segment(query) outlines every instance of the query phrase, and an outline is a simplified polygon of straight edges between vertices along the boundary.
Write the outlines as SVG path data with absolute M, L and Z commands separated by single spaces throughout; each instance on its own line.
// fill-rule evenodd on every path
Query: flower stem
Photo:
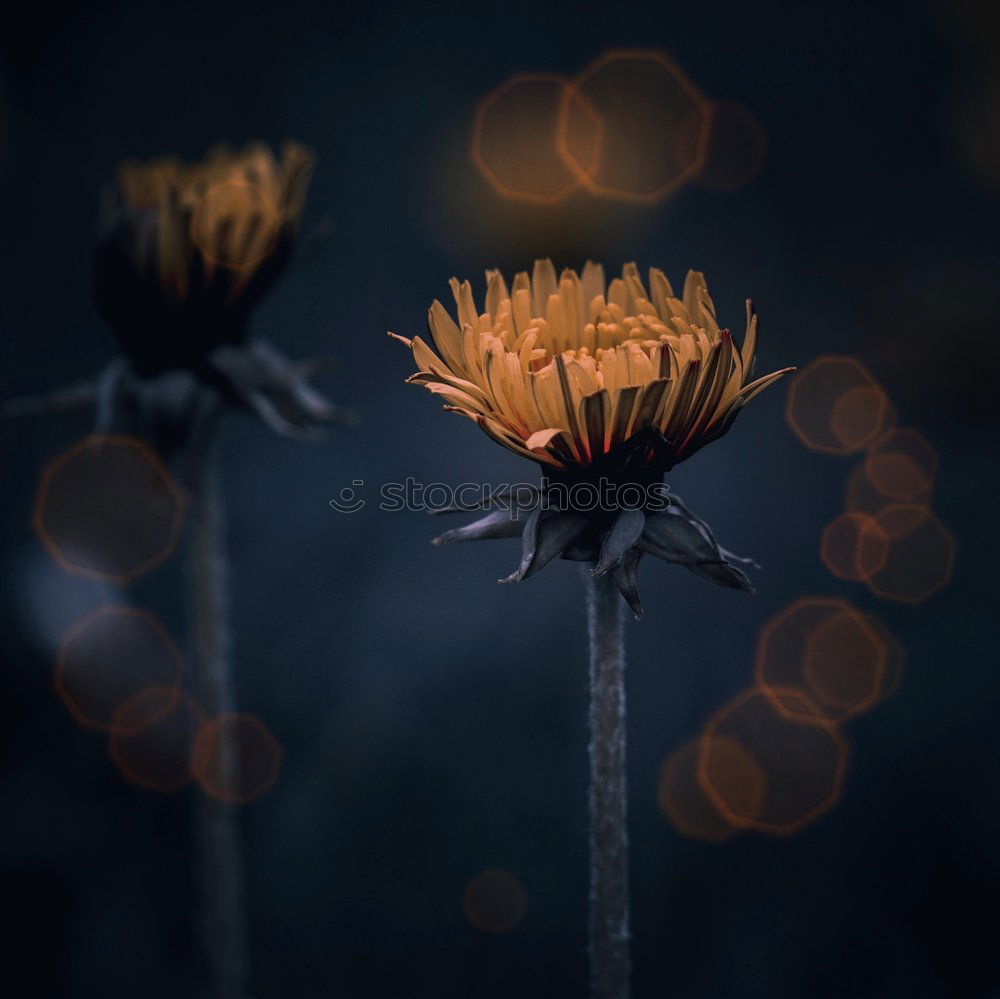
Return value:
M 590 746 L 590 881 L 589 944 L 592 999 L 627 999 L 630 989 L 628 851 L 625 762 L 624 605 L 609 575 L 594 580 L 585 567 L 590 651 Z
M 217 453 L 218 412 L 213 405 L 196 418 L 186 456 L 188 464 L 188 483 L 192 498 L 189 523 L 188 580 L 189 612 L 198 699 L 209 720 L 233 710 L 234 696 L 228 621 L 227 564 L 225 552 L 225 520 L 220 487 Z M 213 999 L 245 999 L 249 977 L 244 875 L 238 807 L 203 794 L 198 796 L 196 817 L 200 875 L 201 930 L 212 979 Z M 227 784 L 238 775 L 238 750 L 227 726 L 220 726 L 214 751 L 221 753 L 222 779 Z

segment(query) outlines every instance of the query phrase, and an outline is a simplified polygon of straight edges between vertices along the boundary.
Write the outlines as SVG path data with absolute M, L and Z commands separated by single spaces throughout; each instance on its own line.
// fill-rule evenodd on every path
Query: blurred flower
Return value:
M 94 261 L 94 291 L 96 308 L 116 337 L 128 363 L 111 368 L 102 382 L 102 408 L 113 411 L 117 400 L 153 414 L 155 424 L 184 424 L 193 399 L 205 385 L 217 391 L 226 402 L 251 409 L 276 431 L 295 435 L 344 416 L 305 382 L 310 365 L 293 364 L 265 341 L 248 339 L 249 314 L 274 283 L 292 258 L 314 157 L 302 145 L 287 143 L 279 161 L 268 147 L 256 143 L 239 152 L 215 147 L 201 163 L 187 164 L 173 158 L 122 164 L 116 185 L 105 194 Z
M 173 158 L 122 164 L 116 188 L 105 193 L 94 272 L 96 306 L 140 375 L 188 365 L 222 343 L 237 343 L 244 339 L 249 312 L 278 276 L 290 257 L 312 166 L 312 158 L 300 145 L 288 144 L 279 164 L 269 149 L 256 144 L 237 154 L 218 147 L 201 163 L 187 165 Z
M 440 357 L 422 339 L 394 336 L 412 349 L 419 371 L 408 379 L 445 399 L 445 409 L 466 415 L 503 446 L 542 465 L 543 487 L 530 504 L 494 512 L 476 524 L 441 536 L 439 542 L 520 534 L 524 545 L 521 566 L 507 581 L 524 579 L 556 556 L 597 562 L 595 575 L 612 572 L 619 589 L 639 614 L 633 571 L 642 551 L 682 564 L 717 583 L 753 591 L 739 564 L 749 564 L 719 548 L 709 528 L 675 499 L 652 506 L 650 499 L 663 494 L 649 490 L 670 468 L 726 433 L 745 404 L 792 368 L 753 379 L 758 320 L 748 300 L 746 334 L 741 348 L 718 323 L 703 275 L 690 271 L 679 299 L 662 271 L 651 269 L 648 294 L 633 263 L 605 288 L 603 267 L 588 261 L 580 276 L 567 268 L 558 279 L 551 260 L 535 262 L 533 275 L 517 274 L 511 292 L 499 272 L 487 272 L 486 312 L 478 314 L 469 282 L 450 281 L 458 312 L 458 325 L 437 300 L 429 309 L 429 327 Z M 583 507 L 573 497 L 575 488 L 601 481 L 644 487 L 630 494 L 635 501 Z

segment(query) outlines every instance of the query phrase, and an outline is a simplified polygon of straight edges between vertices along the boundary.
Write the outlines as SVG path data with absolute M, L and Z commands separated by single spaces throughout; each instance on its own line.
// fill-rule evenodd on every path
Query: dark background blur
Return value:
M 453 273 L 479 282 L 484 266 L 515 270 L 548 253 L 561 267 L 592 258 L 661 266 L 678 282 L 689 265 L 705 271 L 722 316 L 739 329 L 743 298 L 752 293 L 762 318 L 761 364 L 765 370 L 829 353 L 857 355 L 887 388 L 904 424 L 919 428 L 941 455 L 934 508 L 959 541 L 954 580 L 919 608 L 886 603 L 827 574 L 816 553 L 821 528 L 839 511 L 849 462 L 805 450 L 782 420 L 786 385 L 763 395 L 727 438 L 678 471 L 671 482 L 732 548 L 763 560 L 757 599 L 715 589 L 672 566 L 644 567 L 645 621 L 628 627 L 635 997 L 920 997 L 1000 995 L 995 920 L 1000 825 L 993 493 L 997 483 L 995 408 L 1000 200 L 999 28 L 987 5 L 716 3 L 311 4 L 290 0 L 277 4 L 109 4 L 73 13 L 29 5 L 0 38 L 0 396 L 34 393 L 99 370 L 114 346 L 89 304 L 89 260 L 98 192 L 125 156 L 198 155 L 216 141 L 301 139 L 318 153 L 305 228 L 329 215 L 336 229 L 324 251 L 279 286 L 256 316 L 255 328 L 297 356 L 333 353 L 338 362 L 325 387 L 363 420 L 314 447 L 278 439 L 249 418 L 229 418 L 224 435 L 240 707 L 263 717 L 286 751 L 276 788 L 243 811 L 249 866 L 255 996 L 461 997 L 580 996 L 586 991 L 586 679 L 581 587 L 574 566 L 562 562 L 518 587 L 495 585 L 516 563 L 517 543 L 431 549 L 435 526 L 421 513 L 333 513 L 327 501 L 352 480 L 500 481 L 534 472 L 403 381 L 411 360 L 384 332 L 423 333 L 425 309 Z M 5 977 L 21 996 L 200 996 L 204 972 L 190 918 L 192 790 L 164 797 L 129 786 L 107 760 L 103 737 L 78 728 L 51 690 L 52 661 L 61 631 L 108 598 L 151 609 L 178 640 L 184 638 L 180 572 L 173 561 L 120 594 L 60 572 L 31 533 L 31 507 L 40 468 L 90 429 L 90 413 L 3 422 L 3 769 L 0 788 Z M 748 681 L 759 626 L 798 595 L 840 595 L 877 614 L 907 649 L 901 692 L 845 729 L 853 750 L 842 800 L 832 812 L 787 842 L 749 834 L 721 847 L 681 838 L 656 809 L 656 780 L 662 759 Z M 472 170 L 465 151 L 474 103 L 517 70 L 574 73 L 611 46 L 657 47 L 671 54 L 710 98 L 742 102 L 765 128 L 769 158 L 759 178 L 735 194 L 689 187 L 657 209 L 583 201 L 563 211 L 503 205 Z M 527 917 L 506 936 L 482 935 L 462 915 L 465 882 L 484 868 L 510 869 L 529 892 Z

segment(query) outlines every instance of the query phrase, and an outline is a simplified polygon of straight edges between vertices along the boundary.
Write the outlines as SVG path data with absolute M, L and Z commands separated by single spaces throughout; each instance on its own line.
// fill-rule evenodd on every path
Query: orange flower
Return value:
M 121 166 L 117 185 L 106 193 L 94 261 L 94 293 L 97 310 L 112 330 L 128 363 L 115 362 L 100 379 L 100 411 L 111 415 L 121 396 L 128 412 L 139 411 L 162 438 L 157 444 L 173 448 L 184 421 L 200 398 L 197 387 L 219 395 L 224 403 L 248 408 L 279 433 L 294 436 L 313 433 L 321 424 L 352 422 L 351 414 L 332 405 L 306 381 L 315 364 L 295 364 L 264 340 L 250 336 L 249 321 L 256 303 L 276 282 L 293 255 L 314 157 L 301 145 L 286 143 L 279 160 L 264 144 L 254 144 L 237 153 L 218 146 L 201 163 L 185 164 L 172 157 Z M 159 377 L 182 372 L 185 378 Z
M 117 185 L 106 196 L 95 263 L 95 298 L 98 310 L 141 375 L 173 368 L 192 366 L 216 346 L 241 342 L 245 337 L 249 314 L 260 298 L 273 284 L 291 257 L 313 163 L 312 156 L 300 145 L 288 143 L 279 161 L 267 147 L 256 143 L 239 152 L 216 147 L 201 163 L 187 164 L 171 158 L 121 165 Z
M 127 162 L 119 170 L 119 185 L 126 210 L 133 214 L 151 213 L 150 226 L 134 233 L 137 256 L 146 256 L 166 295 L 180 302 L 188 295 L 192 267 L 211 272 L 221 268 L 237 275 L 236 285 L 245 284 L 271 253 L 283 227 L 299 222 L 313 161 L 304 147 L 292 143 L 285 145 L 280 163 L 265 145 L 255 144 L 238 153 L 219 146 L 210 151 L 203 163 L 186 164 L 170 157 L 145 163 Z
M 690 271 L 679 299 L 661 270 L 650 269 L 648 293 L 633 263 L 606 287 L 602 265 L 587 262 L 581 275 L 567 268 L 558 279 L 551 260 L 538 260 L 531 275 L 518 273 L 510 291 L 499 271 L 488 272 L 485 311 L 478 312 L 469 282 L 450 281 L 459 316 L 457 324 L 437 300 L 429 309 L 429 325 L 437 353 L 419 337 L 410 339 L 390 334 L 411 348 L 419 370 L 407 380 L 443 397 L 447 409 L 474 419 L 486 433 L 510 450 L 557 470 L 597 465 L 621 445 L 642 433 L 651 443 L 643 460 L 663 471 L 725 434 L 747 401 L 793 368 L 752 379 L 758 322 L 748 300 L 746 335 L 738 348 L 728 329 L 721 329 L 702 273 Z
M 720 546 L 709 526 L 690 511 L 676 495 L 654 488 L 668 469 L 726 433 L 745 404 L 792 367 L 753 379 L 758 320 L 748 300 L 746 336 L 738 348 L 727 328 L 721 330 L 702 274 L 690 271 L 679 299 L 662 271 L 650 270 L 648 293 L 633 263 L 605 288 L 603 267 L 588 261 L 580 276 L 567 268 L 558 279 L 550 260 L 539 260 L 532 274 L 516 274 L 511 291 L 498 271 L 488 272 L 485 311 L 478 314 L 469 283 L 451 279 L 459 323 L 435 300 L 428 315 L 437 354 L 424 340 L 391 335 L 411 348 L 419 370 L 408 379 L 445 399 L 446 408 L 476 421 L 490 436 L 512 451 L 542 464 L 543 476 L 539 490 L 499 493 L 500 508 L 434 539 L 437 544 L 520 536 L 523 545 L 520 565 L 501 582 L 523 581 L 556 558 L 591 562 L 594 577 L 607 575 L 637 615 L 642 615 L 635 572 L 645 554 L 680 565 L 716 585 L 755 592 L 744 569 L 755 565 Z M 589 489 L 597 483 L 617 486 L 610 494 Z M 470 509 L 454 506 L 436 512 Z

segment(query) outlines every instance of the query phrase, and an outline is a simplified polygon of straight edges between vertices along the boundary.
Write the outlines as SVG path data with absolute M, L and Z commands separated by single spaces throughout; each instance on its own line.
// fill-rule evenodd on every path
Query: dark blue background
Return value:
M 453 273 L 478 280 L 484 266 L 523 267 L 540 254 L 577 267 L 586 257 L 661 266 L 678 281 L 690 265 L 705 270 L 722 316 L 738 328 L 744 296 L 753 295 L 762 319 L 761 365 L 768 369 L 829 353 L 858 355 L 889 390 L 903 423 L 920 429 L 941 454 L 934 508 L 960 542 L 953 582 L 920 608 L 879 603 L 861 587 L 833 580 L 816 555 L 822 526 L 839 511 L 849 462 L 804 450 L 782 420 L 785 386 L 761 396 L 730 436 L 678 470 L 671 483 L 733 549 L 762 559 L 758 598 L 717 590 L 668 565 L 645 566 L 646 621 L 628 628 L 635 995 L 748 999 L 998 996 L 994 909 L 999 835 L 994 500 L 998 197 L 968 177 L 956 152 L 957 121 L 995 64 L 988 19 L 970 37 L 955 9 L 921 3 L 315 4 L 104 4 L 99 11 L 27 7 L 0 39 L 0 395 L 29 393 L 98 371 L 113 345 L 89 305 L 89 262 L 97 193 L 124 156 L 196 155 L 216 141 L 302 139 L 319 155 L 305 225 L 329 215 L 336 228 L 324 252 L 288 279 L 257 314 L 256 329 L 298 356 L 332 353 L 339 360 L 326 386 L 364 421 L 316 448 L 277 439 L 249 419 L 230 418 L 224 436 L 240 705 L 264 718 L 286 749 L 276 789 L 243 812 L 249 862 L 256 997 L 580 997 L 586 988 L 586 697 L 582 594 L 575 567 L 563 562 L 517 587 L 495 585 L 516 563 L 517 544 L 431 549 L 434 526 L 420 513 L 334 514 L 327 501 L 352 480 L 479 481 L 520 480 L 535 473 L 403 381 L 411 361 L 383 332 L 423 333 L 425 309 Z M 86 416 L 4 423 L 3 769 L 0 795 L 7 979 L 20 995 L 94 997 L 201 995 L 203 972 L 190 919 L 192 791 L 168 799 L 128 787 L 108 762 L 101 737 L 79 730 L 50 690 L 53 644 L 62 628 L 110 595 L 59 573 L 32 537 L 29 512 L 42 463 L 89 430 Z M 748 836 L 721 847 L 681 839 L 655 808 L 658 766 L 724 700 L 747 684 L 759 626 L 798 595 L 843 595 L 881 617 L 909 654 L 901 692 L 847 728 L 853 754 L 841 804 L 789 842 Z M 562 211 L 504 207 L 472 171 L 464 152 L 474 102 L 516 70 L 574 73 L 611 46 L 659 47 L 673 55 L 710 98 L 742 101 L 762 122 L 770 143 L 766 170 L 750 187 L 732 195 L 691 188 L 656 210 L 578 200 Z M 531 897 L 525 922 L 505 937 L 485 938 L 466 923 L 459 904 L 467 878 L 491 866 L 514 871 Z M 182 638 L 180 572 L 171 563 L 116 598 L 152 609 Z

